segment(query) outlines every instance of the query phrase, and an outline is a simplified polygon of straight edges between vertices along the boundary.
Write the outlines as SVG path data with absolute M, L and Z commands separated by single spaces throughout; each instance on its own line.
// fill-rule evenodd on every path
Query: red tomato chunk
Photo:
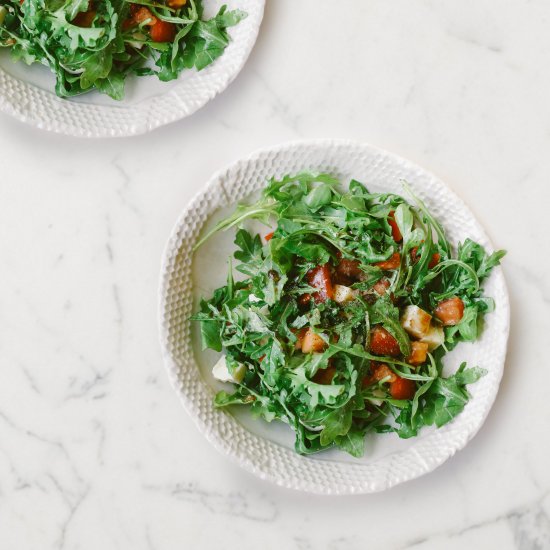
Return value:
M 387 290 L 390 286 L 390 282 L 388 279 L 384 278 L 380 280 L 373 286 L 373 289 L 377 294 L 381 296 L 385 295 Z
M 444 300 L 438 304 L 434 311 L 434 315 L 439 319 L 444 326 L 452 326 L 458 324 L 462 318 L 464 313 L 464 304 L 462 300 L 456 296 L 451 298 Z
M 152 40 L 156 42 L 171 42 L 174 40 L 176 33 L 176 26 L 172 23 L 157 19 L 156 23 L 151 27 L 150 34 Z
M 88 28 L 92 26 L 92 23 L 96 15 L 96 10 L 90 10 L 78 13 L 72 22 L 76 26 L 84 28 Z
M 400 355 L 400 349 L 397 341 L 387 330 L 380 326 L 375 326 L 370 333 L 370 351 L 376 355 L 385 355 L 394 357 Z
M 328 365 L 325 369 L 321 369 L 316 372 L 312 379 L 314 383 L 320 384 L 327 385 L 331 384 L 333 379 L 336 374 L 336 369 L 333 365 Z
M 387 260 L 375 263 L 374 265 L 384 270 L 394 270 L 399 268 L 401 260 L 400 254 L 396 252 Z
M 392 232 L 392 236 L 395 242 L 400 242 L 403 238 L 400 230 L 395 220 L 395 211 L 390 211 L 388 218 L 388 222 L 391 228 Z
M 435 267 L 439 262 L 441 258 L 440 254 L 438 253 L 434 253 L 428 265 L 428 268 L 431 269 Z
M 413 398 L 416 390 L 416 386 L 414 381 L 402 378 L 397 376 L 395 381 L 390 384 L 390 392 L 391 396 L 395 399 L 404 400 L 408 400 Z
M 360 262 L 356 260 L 344 259 L 340 260 L 339 264 L 337 265 L 336 270 L 337 274 L 353 280 L 357 280 L 361 277 L 362 272 L 359 266 Z
M 308 330 L 307 326 L 300 329 L 291 329 L 291 330 L 295 335 L 297 339 L 295 343 L 295 350 L 301 350 L 303 343 L 304 338 Z
M 306 279 L 309 285 L 319 290 L 312 295 L 316 303 L 324 302 L 329 299 L 334 299 L 334 290 L 332 282 L 330 268 L 329 264 L 324 264 L 308 271 L 306 275 Z
M 363 387 L 368 386 L 385 379 L 385 381 L 390 383 L 394 382 L 397 378 L 397 376 L 386 364 L 382 363 L 371 362 L 371 374 L 366 376 L 363 380 Z
M 303 338 L 302 343 L 302 353 L 319 353 L 323 352 L 327 348 L 327 344 L 322 337 L 317 334 L 310 328 L 308 328 Z

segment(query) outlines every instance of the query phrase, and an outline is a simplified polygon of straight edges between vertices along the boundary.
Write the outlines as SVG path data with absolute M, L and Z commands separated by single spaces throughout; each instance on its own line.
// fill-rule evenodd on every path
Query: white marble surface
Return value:
M 549 328 L 550 294 L 548 247 L 550 191 L 550 4 L 545 0 L 393 0 L 269 0 L 261 36 L 246 68 L 228 91 L 190 119 L 143 137 L 119 141 L 83 141 L 44 134 L 0 115 L 0 258 L 0 546 L 1 550 L 100 549 L 166 550 L 174 548 L 357 549 L 550 548 L 549 390 L 545 342 Z M 289 492 L 261 482 L 218 455 L 195 429 L 168 383 L 160 358 L 157 333 L 157 281 L 162 248 L 179 211 L 215 169 L 259 147 L 301 137 L 346 137 L 370 142 L 410 158 L 437 173 L 462 196 L 482 221 L 497 246 L 510 250 L 504 266 L 512 301 L 512 331 L 506 370 L 499 396 L 484 427 L 468 447 L 434 473 L 383 494 L 362 497 L 324 498 Z

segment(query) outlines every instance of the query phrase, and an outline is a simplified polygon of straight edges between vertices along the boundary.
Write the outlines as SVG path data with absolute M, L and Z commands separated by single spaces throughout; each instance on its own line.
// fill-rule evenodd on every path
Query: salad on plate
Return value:
M 202 302 L 192 319 L 200 323 L 202 346 L 223 353 L 211 371 L 216 379 L 234 385 L 216 393 L 215 406 L 245 405 L 265 421 L 285 421 L 295 433 L 295 450 L 301 454 L 312 454 L 335 446 L 358 458 L 363 454 L 367 432 L 393 432 L 402 438 L 416 437 L 423 426 L 441 427 L 462 412 L 470 397 L 467 387 L 486 374 L 483 365 L 461 365 L 453 374 L 444 375 L 444 356 L 460 342 L 475 342 L 483 330 L 483 317 L 496 307 L 492 299 L 483 295 L 482 284 L 506 252 L 498 251 L 488 254 L 481 245 L 467 238 L 454 249 L 439 222 L 405 182 L 404 191 L 410 199 L 391 193 L 371 193 L 365 185 L 353 179 L 344 190 L 339 180 L 329 174 L 304 173 L 270 180 L 256 203 L 240 206 L 197 243 L 197 248 L 216 232 L 236 228 L 234 262 L 230 259 L 227 283 Z M 262 235 L 247 231 L 242 222 L 253 219 L 270 227 Z
M 124 0 L 0 0 L 0 48 L 10 49 L 13 61 L 22 61 L 28 65 L 39 63 L 48 66 L 56 76 L 55 92 L 60 97 L 66 98 L 94 90 L 106 94 L 117 101 L 123 99 L 127 75 L 155 75 L 162 81 L 175 80 L 184 70 L 194 68 L 202 70 L 223 54 L 230 41 L 227 29 L 238 24 L 247 14 L 240 10 L 228 11 L 224 5 L 214 17 L 205 20 L 203 0 L 137 0 L 131 2 Z

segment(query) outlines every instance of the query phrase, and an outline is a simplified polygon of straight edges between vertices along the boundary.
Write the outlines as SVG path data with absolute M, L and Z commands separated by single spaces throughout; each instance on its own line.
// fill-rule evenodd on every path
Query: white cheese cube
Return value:
M 356 290 L 346 286 L 337 284 L 334 287 L 334 298 L 336 302 L 341 304 L 352 301 L 356 298 L 358 294 Z
M 218 380 L 222 382 L 240 383 L 243 379 L 246 371 L 246 366 L 240 363 L 235 370 L 233 376 L 229 371 L 226 361 L 225 355 L 222 355 L 218 361 L 214 366 L 212 370 L 212 375 Z
M 404 310 L 400 321 L 402 326 L 408 334 L 416 338 L 421 338 L 429 332 L 432 316 L 422 309 L 415 305 L 409 305 Z
M 442 327 L 438 325 L 433 325 L 430 329 L 427 334 L 420 338 L 420 342 L 428 343 L 428 350 L 432 351 L 444 343 L 445 339 L 444 331 Z

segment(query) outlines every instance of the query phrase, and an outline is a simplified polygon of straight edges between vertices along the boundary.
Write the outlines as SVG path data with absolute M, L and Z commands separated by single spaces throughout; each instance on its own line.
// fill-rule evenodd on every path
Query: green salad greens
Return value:
M 330 174 L 303 173 L 270 181 L 256 204 L 239 206 L 231 216 L 218 224 L 197 246 L 216 232 L 236 227 L 235 269 L 242 275 L 238 281 L 230 267 L 226 285 L 216 290 L 208 300 L 203 300 L 193 320 L 200 322 L 203 347 L 225 352 L 212 371 L 219 380 L 235 383 L 233 389 L 218 392 L 214 406 L 245 405 L 268 422 L 278 420 L 288 423 L 295 433 L 295 450 L 305 455 L 336 446 L 356 457 L 363 455 L 365 435 L 370 431 L 397 433 L 400 438 L 415 437 L 423 426 L 443 426 L 463 410 L 470 397 L 466 387 L 487 373 L 481 367 L 463 365 L 451 376 L 443 377 L 443 356 L 460 341 L 474 342 L 482 330 L 484 314 L 493 310 L 494 302 L 482 294 L 482 283 L 506 252 L 487 254 L 480 245 L 467 238 L 454 253 L 443 228 L 405 183 L 412 204 L 397 194 L 372 193 L 360 182 L 353 180 L 345 191 Z M 246 231 L 241 223 L 251 218 L 272 226 L 271 232 L 263 236 Z
M 131 2 L 120 0 L 0 0 L 0 47 L 9 48 L 15 61 L 22 61 L 29 65 L 39 63 L 48 66 L 56 76 L 56 94 L 64 98 L 74 96 L 94 89 L 118 100 L 123 98 L 127 75 L 156 75 L 162 82 L 176 79 L 183 70 L 193 68 L 201 70 L 221 56 L 229 43 L 228 28 L 239 23 L 247 14 L 239 10 L 228 11 L 224 5 L 215 17 L 204 21 L 202 0 L 139 0 Z

